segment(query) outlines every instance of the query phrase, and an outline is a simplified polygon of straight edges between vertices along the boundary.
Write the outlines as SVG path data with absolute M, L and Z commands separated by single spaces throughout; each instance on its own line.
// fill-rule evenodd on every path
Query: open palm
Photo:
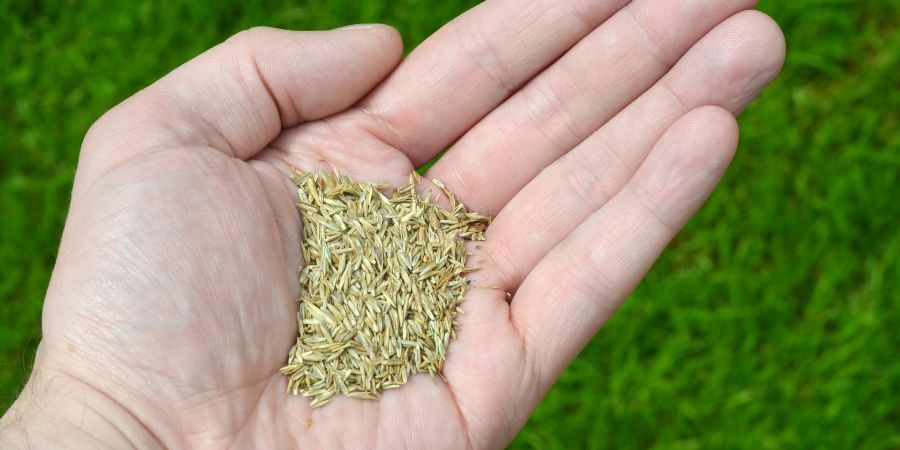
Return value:
M 112 110 L 97 122 L 85 139 L 63 241 L 44 309 L 44 337 L 30 388 L 46 415 L 81 417 L 56 422 L 95 444 L 180 447 L 236 448 L 334 447 L 493 448 L 508 443 L 564 368 L 636 286 L 669 241 L 708 196 L 729 163 L 738 139 L 734 117 L 779 71 L 785 51 L 779 29 L 747 0 L 664 1 L 660 0 L 489 0 L 445 26 L 401 63 L 402 45 L 396 31 L 382 25 L 320 32 L 249 29 L 190 62 Z M 482 267 L 464 304 L 459 339 L 450 347 L 442 380 L 420 375 L 374 402 L 337 397 L 324 407 L 311 411 L 308 400 L 285 395 L 286 380 L 278 373 L 295 338 L 300 225 L 289 175 L 292 166 L 307 171 L 338 169 L 358 180 L 403 184 L 410 172 L 453 144 L 425 178 L 439 178 L 474 211 L 496 216 L 485 244 L 472 258 Z M 86 422 L 106 431 L 90 433 Z

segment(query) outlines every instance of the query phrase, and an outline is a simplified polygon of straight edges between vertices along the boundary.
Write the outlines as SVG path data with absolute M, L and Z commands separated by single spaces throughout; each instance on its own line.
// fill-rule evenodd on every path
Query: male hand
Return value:
M 711 192 L 732 158 L 739 132 L 734 118 L 779 71 L 784 57 L 784 41 L 776 24 L 753 8 L 754 0 L 489 0 L 446 25 L 401 63 L 402 45 L 396 30 L 376 25 L 314 33 L 251 28 L 189 62 L 108 112 L 93 126 L 84 141 L 69 214 L 43 314 L 43 338 L 29 385 L 1 423 L 0 436 L 10 444 L 63 447 L 348 448 L 497 448 L 509 442 L 562 371 L 640 281 L 667 244 Z M 425 177 L 440 179 L 473 210 L 496 216 L 483 247 L 473 258 L 482 267 L 465 302 L 458 340 L 450 346 L 442 380 L 419 375 L 373 402 L 337 397 L 324 407 L 311 411 L 308 400 L 285 395 L 286 379 L 278 373 L 296 336 L 300 222 L 290 170 L 338 170 L 358 180 L 402 184 L 410 172 L 453 145 Z

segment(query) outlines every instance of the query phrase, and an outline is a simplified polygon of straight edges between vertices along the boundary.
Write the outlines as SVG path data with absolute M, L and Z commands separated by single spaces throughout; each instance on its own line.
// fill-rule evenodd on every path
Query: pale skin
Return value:
M 108 112 L 93 125 L 83 143 L 68 219 L 43 311 L 43 337 L 30 381 L 0 424 L 3 447 L 104 448 L 341 448 L 500 448 L 511 440 L 566 366 L 618 308 L 673 237 L 710 194 L 730 162 L 737 145 L 736 116 L 781 69 L 785 42 L 776 24 L 753 8 L 753 0 L 489 0 L 451 22 L 402 61 L 402 43 L 395 29 L 378 25 L 319 32 L 254 29 L 243 32 L 186 64 Z M 495 216 L 485 246 L 472 257 L 482 267 L 465 301 L 459 337 L 450 347 L 443 380 L 420 375 L 374 402 L 339 397 L 313 411 L 307 399 L 285 395 L 286 380 L 278 373 L 294 340 L 300 224 L 289 174 L 292 167 L 309 171 L 335 168 L 359 180 L 402 184 L 411 171 L 452 145 L 425 178 L 439 178 L 473 210 Z

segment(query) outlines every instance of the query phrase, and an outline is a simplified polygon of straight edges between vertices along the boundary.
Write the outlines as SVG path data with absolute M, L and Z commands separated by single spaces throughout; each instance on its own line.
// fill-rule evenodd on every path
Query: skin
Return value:
M 183 66 L 109 111 L 94 124 L 84 140 L 64 235 L 43 310 L 43 337 L 29 384 L 0 423 L 0 441 L 6 446 L 96 448 L 155 447 L 499 448 L 510 441 L 561 372 L 631 292 L 676 233 L 709 196 L 728 165 L 738 143 L 736 116 L 781 69 L 785 45 L 778 27 L 748 0 L 533 0 L 489 0 L 446 25 L 401 62 L 402 43 L 395 29 L 374 25 L 320 32 L 297 32 L 259 28 L 242 32 Z M 442 380 L 419 376 L 375 402 L 338 398 L 313 412 L 306 399 L 285 395 L 286 381 L 278 372 L 294 339 L 300 223 L 288 174 L 292 166 L 307 171 L 337 168 L 357 179 L 402 185 L 409 172 L 453 144 L 426 177 L 442 179 L 473 210 L 496 216 L 485 245 L 472 258 L 482 267 L 466 300 L 458 341 L 451 345 Z

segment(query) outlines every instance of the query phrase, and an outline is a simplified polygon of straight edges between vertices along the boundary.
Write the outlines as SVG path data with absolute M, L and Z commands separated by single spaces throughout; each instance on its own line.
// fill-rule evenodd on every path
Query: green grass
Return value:
M 718 192 L 678 238 L 623 309 L 574 362 L 513 444 L 514 448 L 900 448 L 900 204 L 900 26 L 900 2 L 889 0 L 763 0 L 761 8 L 775 17 L 788 35 L 789 55 L 784 74 L 741 119 L 743 136 L 737 159 Z M 0 412 L 13 400 L 26 378 L 39 335 L 40 309 L 63 225 L 79 144 L 87 128 L 103 111 L 183 62 L 240 29 L 259 24 L 293 28 L 328 28 L 354 22 L 387 22 L 400 28 L 409 48 L 475 1 L 357 0 L 286 2 L 150 2 L 74 1 L 41 3 L 0 0 L 0 303 Z

